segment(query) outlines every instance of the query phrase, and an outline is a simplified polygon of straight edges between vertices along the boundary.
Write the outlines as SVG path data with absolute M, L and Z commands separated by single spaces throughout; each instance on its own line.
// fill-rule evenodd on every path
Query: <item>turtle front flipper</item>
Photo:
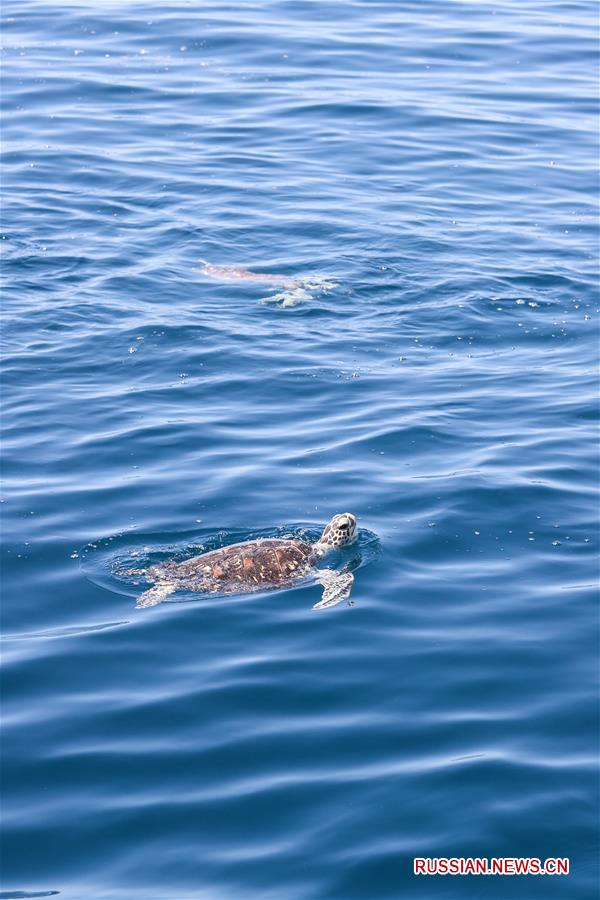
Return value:
M 168 596 L 177 590 L 177 585 L 164 582 L 159 582 L 151 588 L 140 595 L 136 603 L 136 608 L 142 608 L 151 607 L 159 604 Z
M 337 571 L 329 569 L 325 569 L 318 572 L 318 578 L 324 588 L 321 600 L 313 606 L 313 609 L 320 609 L 333 606 L 345 600 L 351 605 L 349 598 L 354 580 L 353 574 L 349 572 Z

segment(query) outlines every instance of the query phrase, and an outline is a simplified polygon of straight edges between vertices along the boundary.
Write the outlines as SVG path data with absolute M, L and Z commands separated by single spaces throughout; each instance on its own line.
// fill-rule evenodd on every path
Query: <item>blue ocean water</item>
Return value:
M 119 900 L 431 900 L 580 900 L 597 897 L 598 790 L 596 376 L 598 325 L 596 249 L 596 7 L 583 0 L 478 3 L 462 0 L 268 0 L 100 3 L 5 0 L 3 35 L 4 470 L 3 475 L 3 898 L 34 895 Z M 354 604 L 314 613 L 317 586 L 230 598 L 180 596 L 151 610 L 134 610 L 134 592 L 114 575 L 114 564 L 140 553 L 153 560 L 264 534 L 318 533 L 333 513 L 349 510 L 358 516 L 363 554 L 355 571 Z M 413 856 L 570 857 L 569 876 L 415 878 Z M 205 277 L 199 261 L 301 278 L 310 285 L 285 306 L 273 285 Z

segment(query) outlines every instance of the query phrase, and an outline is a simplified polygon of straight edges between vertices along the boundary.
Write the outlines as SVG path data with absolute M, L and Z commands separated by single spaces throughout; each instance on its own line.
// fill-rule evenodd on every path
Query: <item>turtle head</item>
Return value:
M 344 513 L 334 516 L 325 528 L 316 546 L 319 553 L 325 553 L 333 549 L 339 549 L 351 543 L 356 539 L 357 529 L 357 521 L 355 516 L 350 513 Z

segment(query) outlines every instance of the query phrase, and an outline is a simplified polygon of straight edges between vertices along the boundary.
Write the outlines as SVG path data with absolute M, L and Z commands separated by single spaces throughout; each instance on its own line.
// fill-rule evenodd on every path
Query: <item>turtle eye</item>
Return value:
M 339 525 L 340 530 L 347 530 L 349 526 L 347 525 L 349 524 L 345 523 Z

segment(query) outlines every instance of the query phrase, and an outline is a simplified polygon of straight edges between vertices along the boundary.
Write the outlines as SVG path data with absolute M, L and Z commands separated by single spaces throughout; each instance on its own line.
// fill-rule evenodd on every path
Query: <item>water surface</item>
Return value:
M 596 392 L 597 317 L 596 224 L 596 10 L 584 0 L 481 4 L 459 0 L 349 2 L 63 3 L 6 0 L 3 32 L 4 468 L 3 897 L 58 895 L 66 900 L 432 900 L 586 900 L 597 897 L 598 794 Z M 333 513 L 352 510 L 382 551 L 355 571 L 354 604 L 315 614 L 316 586 L 245 597 L 170 603 L 142 611 L 110 574 L 110 564 L 137 546 L 152 554 L 300 527 L 318 531 Z M 415 878 L 413 856 L 570 856 L 571 875 L 560 878 Z M 200 260 L 338 285 L 312 290 L 294 306 L 260 302 L 278 286 L 203 277 Z

